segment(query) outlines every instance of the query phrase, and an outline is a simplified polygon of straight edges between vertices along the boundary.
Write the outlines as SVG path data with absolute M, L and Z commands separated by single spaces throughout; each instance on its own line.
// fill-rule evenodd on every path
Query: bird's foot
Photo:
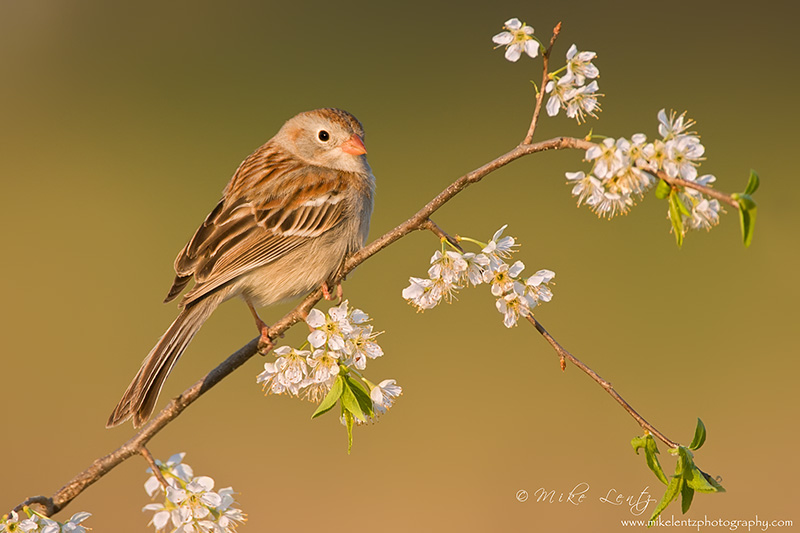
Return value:
M 273 349 L 274 345 L 270 336 L 269 326 L 260 318 L 253 305 L 247 300 L 247 304 L 254 318 L 257 328 L 261 334 L 257 345 L 258 351 L 261 355 L 266 355 Z
M 336 298 L 333 297 L 328 286 L 327 282 L 324 282 L 321 288 L 322 288 L 323 296 L 326 300 L 331 301 L 335 299 L 338 300 L 337 303 L 341 303 L 343 295 L 343 290 L 341 282 L 337 282 L 336 289 Z
M 262 355 L 266 355 L 275 347 L 270 336 L 269 328 L 266 324 L 262 323 L 264 325 L 261 329 L 261 335 L 258 342 L 258 352 Z

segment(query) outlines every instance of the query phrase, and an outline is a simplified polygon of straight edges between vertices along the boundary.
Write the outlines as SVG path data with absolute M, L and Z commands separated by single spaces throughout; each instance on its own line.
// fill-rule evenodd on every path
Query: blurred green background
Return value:
M 515 162 L 459 196 L 434 218 L 446 231 L 486 239 L 504 223 L 523 245 L 519 255 L 531 272 L 544 267 L 557 271 L 555 299 L 536 314 L 555 337 L 607 379 L 646 417 L 673 439 L 689 442 L 698 415 L 709 428 L 709 439 L 696 458 L 701 468 L 722 478 L 727 494 L 696 497 L 689 518 L 800 520 L 796 510 L 798 365 L 795 343 L 798 253 L 794 135 L 798 76 L 791 38 L 796 20 L 789 2 L 673 2 L 657 11 L 637 2 L 279 2 L 57 2 L 0 0 L 0 177 L 3 191 L 2 346 L 0 509 L 8 509 L 30 495 L 53 493 L 75 474 L 134 434 L 130 425 L 107 431 L 103 424 L 144 356 L 177 313 L 174 305 L 160 304 L 171 282 L 173 258 L 210 209 L 239 162 L 297 112 L 323 106 L 347 108 L 365 124 L 369 159 L 379 182 L 371 236 L 375 238 L 405 219 L 453 180 L 515 146 L 527 130 L 540 62 L 507 63 L 489 40 L 507 18 L 518 16 L 545 38 L 560 19 L 565 24 L 553 60 L 558 63 L 571 43 L 598 53 L 603 114 L 581 128 L 563 116 L 543 120 L 537 138 L 595 132 L 612 136 L 655 135 L 659 108 L 688 109 L 702 135 L 708 160 L 703 166 L 728 193 L 743 190 L 751 166 L 763 176 L 755 241 L 749 250 L 741 246 L 736 213 L 730 212 L 715 231 L 690 234 L 680 251 L 668 231 L 667 206 L 651 196 L 626 217 L 602 222 L 572 200 L 563 172 L 585 168 L 581 153 L 543 153 Z M 573 367 L 561 374 L 556 356 L 530 326 L 506 330 L 486 288 L 463 291 L 455 304 L 417 315 L 399 296 L 410 275 L 423 275 L 437 239 L 422 232 L 408 237 L 362 265 L 344 286 L 347 298 L 373 315 L 386 356 L 368 367 L 371 379 L 396 378 L 405 394 L 378 424 L 357 429 L 352 454 L 347 456 L 345 432 L 334 415 L 311 421 L 312 404 L 263 394 L 255 382 L 264 360 L 256 357 L 204 397 L 152 441 L 149 449 L 160 459 L 182 450 L 197 474 L 214 476 L 218 488 L 233 485 L 250 520 L 242 531 L 406 531 L 620 530 L 631 511 L 599 502 L 611 490 L 626 496 L 662 490 L 628 442 L 641 431 L 607 394 Z M 59 518 L 87 509 L 93 531 L 146 531 L 145 461 L 133 458 L 83 493 Z M 165 387 L 160 406 L 257 334 L 245 305 L 235 301 L 221 307 L 198 335 Z M 590 485 L 588 500 L 578 506 L 515 501 L 517 490 L 568 492 L 581 482 Z M 270 322 L 290 308 L 284 305 L 261 313 Z M 300 344 L 300 327 L 285 342 Z M 675 464 L 661 446 L 665 469 Z

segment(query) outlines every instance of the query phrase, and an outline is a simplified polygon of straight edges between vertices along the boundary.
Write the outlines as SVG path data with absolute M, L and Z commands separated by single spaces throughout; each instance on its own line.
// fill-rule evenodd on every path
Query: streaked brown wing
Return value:
M 319 236 L 334 227 L 341 221 L 344 210 L 344 203 L 341 189 L 343 182 L 340 172 L 299 164 L 289 166 L 285 160 L 278 163 L 279 171 L 254 165 L 252 159 L 264 164 L 264 157 L 257 152 L 242 164 L 226 190 L 226 196 L 209 215 L 175 260 L 176 279 L 166 301 L 176 297 L 194 276 L 196 284 L 183 298 L 184 305 L 203 297 L 248 272 L 277 260 L 309 240 Z

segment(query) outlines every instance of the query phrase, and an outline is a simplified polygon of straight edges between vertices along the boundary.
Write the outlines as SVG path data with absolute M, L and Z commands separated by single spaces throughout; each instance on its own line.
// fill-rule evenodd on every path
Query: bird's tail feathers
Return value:
M 176 363 L 196 333 L 222 300 L 223 294 L 214 293 L 182 310 L 176 319 L 162 336 L 143 362 L 140 368 L 107 421 L 106 428 L 117 426 L 132 417 L 134 427 L 139 427 L 148 419 L 152 412 L 164 383 Z

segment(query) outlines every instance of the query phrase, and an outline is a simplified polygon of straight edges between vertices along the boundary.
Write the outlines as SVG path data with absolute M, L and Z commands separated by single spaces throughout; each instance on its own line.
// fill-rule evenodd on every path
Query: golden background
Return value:
M 656 112 L 663 107 L 690 111 L 708 151 L 702 171 L 716 174 L 718 189 L 743 191 L 751 166 L 762 176 L 755 241 L 749 250 L 741 245 L 736 212 L 730 211 L 715 231 L 690 234 L 680 251 L 668 231 L 667 205 L 650 196 L 628 216 L 606 222 L 574 204 L 563 172 L 588 169 L 579 152 L 539 154 L 517 161 L 460 195 L 433 218 L 448 231 L 485 240 L 504 223 L 523 245 L 519 254 L 530 272 L 547 267 L 557 272 L 554 300 L 536 314 L 556 338 L 608 380 L 647 418 L 673 439 L 688 443 L 699 415 L 709 428 L 708 442 L 696 455 L 698 466 L 722 478 L 727 494 L 697 496 L 688 516 L 697 519 L 800 519 L 796 511 L 797 372 L 798 216 L 795 18 L 787 2 L 674 2 L 658 7 L 635 2 L 199 2 L 0 1 L 0 165 L 3 231 L 0 414 L 3 424 L 0 508 L 8 509 L 32 494 L 51 494 L 94 460 L 133 435 L 130 425 L 106 431 L 104 422 L 144 356 L 177 313 L 174 305 L 160 304 L 170 284 L 172 259 L 211 208 L 239 162 L 297 112 L 323 106 L 347 108 L 361 120 L 378 185 L 372 239 L 406 219 L 452 180 L 515 146 L 527 130 L 540 61 L 506 62 L 490 40 L 507 18 L 518 16 L 546 40 L 556 21 L 565 22 L 553 59 L 557 67 L 570 43 L 598 52 L 603 114 L 581 128 L 563 116 L 543 120 L 537 139 L 565 134 L 656 135 Z M 197 473 L 234 487 L 249 520 L 241 531 L 404 531 L 412 528 L 427 531 L 618 531 L 631 512 L 599 501 L 607 493 L 661 495 L 662 487 L 628 443 L 640 430 L 609 396 L 574 367 L 561 374 L 556 356 L 530 326 L 506 330 L 486 287 L 463 291 L 458 302 L 419 315 L 399 297 L 410 275 L 423 275 L 438 241 L 430 234 L 413 234 L 362 265 L 345 284 L 345 296 L 372 315 L 386 355 L 366 369 L 373 381 L 395 377 L 405 393 L 381 423 L 357 429 L 352 454 L 347 456 L 345 432 L 334 415 L 311 421 L 312 404 L 263 394 L 255 382 L 264 360 L 257 356 L 196 403 L 149 444 L 161 460 L 181 450 Z M 78 497 L 58 518 L 87 509 L 94 532 L 149 531 L 143 460 L 133 457 Z M 222 305 L 196 338 L 165 387 L 160 406 L 257 334 L 244 304 Z M 591 487 L 583 504 L 517 502 L 517 490 L 567 492 L 582 482 Z M 270 322 L 290 308 L 285 305 L 261 313 Z M 284 341 L 299 346 L 304 333 L 297 327 Z M 661 445 L 665 470 L 675 464 Z M 663 515 L 681 515 L 675 503 Z

